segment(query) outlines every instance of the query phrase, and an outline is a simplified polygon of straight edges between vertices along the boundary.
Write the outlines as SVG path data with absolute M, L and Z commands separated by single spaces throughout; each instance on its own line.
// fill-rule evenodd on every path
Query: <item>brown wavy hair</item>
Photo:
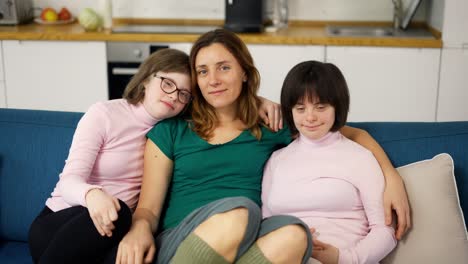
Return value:
M 259 140 L 261 137 L 261 132 L 259 124 L 259 116 L 258 111 L 260 104 L 260 100 L 257 94 L 260 83 L 260 76 L 258 71 L 254 65 L 252 57 L 245 44 L 236 34 L 224 29 L 218 29 L 208 32 L 199 37 L 192 47 L 190 54 L 190 62 L 192 77 L 192 93 L 193 97 L 192 108 L 192 129 L 201 137 L 208 140 L 213 136 L 213 132 L 218 124 L 218 120 L 215 109 L 205 100 L 198 85 L 195 61 L 198 54 L 201 49 L 216 43 L 223 45 L 235 58 L 246 74 L 247 81 L 242 83 L 242 92 L 237 100 L 238 106 L 238 111 L 237 116 L 247 127 L 254 136 Z
M 175 49 L 165 48 L 152 53 L 140 66 L 137 73 L 133 76 L 124 91 L 123 98 L 127 100 L 131 104 L 136 105 L 144 99 L 145 93 L 144 84 L 148 81 L 152 74 L 162 71 L 163 72 L 175 72 L 190 75 L 190 70 L 189 57 L 185 52 Z

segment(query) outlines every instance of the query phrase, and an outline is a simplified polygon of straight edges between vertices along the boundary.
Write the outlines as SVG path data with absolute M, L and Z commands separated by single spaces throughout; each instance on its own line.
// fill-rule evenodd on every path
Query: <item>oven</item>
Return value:
M 123 93 L 128 83 L 134 74 L 137 72 L 140 65 L 151 53 L 164 48 L 169 48 L 169 47 L 181 50 L 187 53 L 190 51 L 191 45 L 190 43 L 146 43 L 124 42 L 107 42 L 107 57 L 108 91 L 109 99 L 115 99 L 122 98 Z

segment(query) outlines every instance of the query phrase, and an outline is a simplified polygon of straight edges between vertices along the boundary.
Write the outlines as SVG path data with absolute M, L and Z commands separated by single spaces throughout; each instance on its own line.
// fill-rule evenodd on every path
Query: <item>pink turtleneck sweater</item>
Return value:
M 124 202 L 133 210 L 136 206 L 138 200 L 141 184 L 143 169 L 143 157 L 146 140 L 146 133 L 158 122 L 146 110 L 142 104 L 132 105 L 123 99 L 100 102 L 92 105 L 79 122 L 75 132 L 69 154 L 59 180 L 46 204 L 51 210 L 56 211 L 73 206 L 81 205 L 86 207 L 85 196 L 88 191 L 93 188 L 99 188 Z
M 385 226 L 383 203 L 384 177 L 378 164 L 372 153 L 358 144 L 344 137 L 338 132 L 331 132 L 318 140 L 311 140 L 302 135 L 288 146 L 273 153 L 265 168 L 262 188 L 263 216 L 268 217 L 273 215 L 286 214 L 293 215 L 303 220 L 308 226 L 316 229 L 317 239 L 339 248 L 339 263 L 377 263 L 389 253 L 396 245 L 393 228 Z

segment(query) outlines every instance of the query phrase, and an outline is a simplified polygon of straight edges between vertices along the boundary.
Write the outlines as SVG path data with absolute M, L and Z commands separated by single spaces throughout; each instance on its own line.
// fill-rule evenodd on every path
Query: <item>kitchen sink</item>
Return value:
M 431 32 L 426 29 L 422 28 L 410 28 L 405 30 L 399 29 L 395 29 L 391 27 L 381 27 L 359 26 L 327 26 L 326 30 L 327 36 L 338 37 L 383 37 L 406 38 L 434 38 Z

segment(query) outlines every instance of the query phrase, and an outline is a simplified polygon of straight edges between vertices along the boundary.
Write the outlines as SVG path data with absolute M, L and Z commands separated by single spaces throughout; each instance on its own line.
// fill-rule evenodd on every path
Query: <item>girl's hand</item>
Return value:
M 131 264 L 152 263 L 156 249 L 153 236 L 150 228 L 142 223 L 135 223 L 132 227 L 130 231 L 126 234 L 118 246 L 118 250 L 116 258 L 116 264 Z
M 339 252 L 338 248 L 335 247 L 329 244 L 324 243 L 316 239 L 313 239 L 313 248 L 312 257 L 324 264 L 338 264 Z
M 260 96 L 261 104 L 259 110 L 259 115 L 263 122 L 267 125 L 274 131 L 278 131 L 278 130 L 283 128 L 283 123 L 281 109 L 281 105 L 273 102 L 265 98 L 261 97 Z
M 90 216 L 97 230 L 101 236 L 105 236 L 112 237 L 112 231 L 115 227 L 112 221 L 116 221 L 119 218 L 117 213 L 120 209 L 120 205 L 118 199 L 106 193 L 100 189 L 91 189 L 86 195 L 85 199 Z
M 384 200 L 385 222 L 388 226 L 392 224 L 392 209 L 396 211 L 397 217 L 397 227 L 395 236 L 399 241 L 403 236 L 409 229 L 411 225 L 410 209 L 406 191 L 404 185 L 402 178 L 395 169 L 395 175 L 388 175 L 386 178 L 386 185 L 384 193 Z

